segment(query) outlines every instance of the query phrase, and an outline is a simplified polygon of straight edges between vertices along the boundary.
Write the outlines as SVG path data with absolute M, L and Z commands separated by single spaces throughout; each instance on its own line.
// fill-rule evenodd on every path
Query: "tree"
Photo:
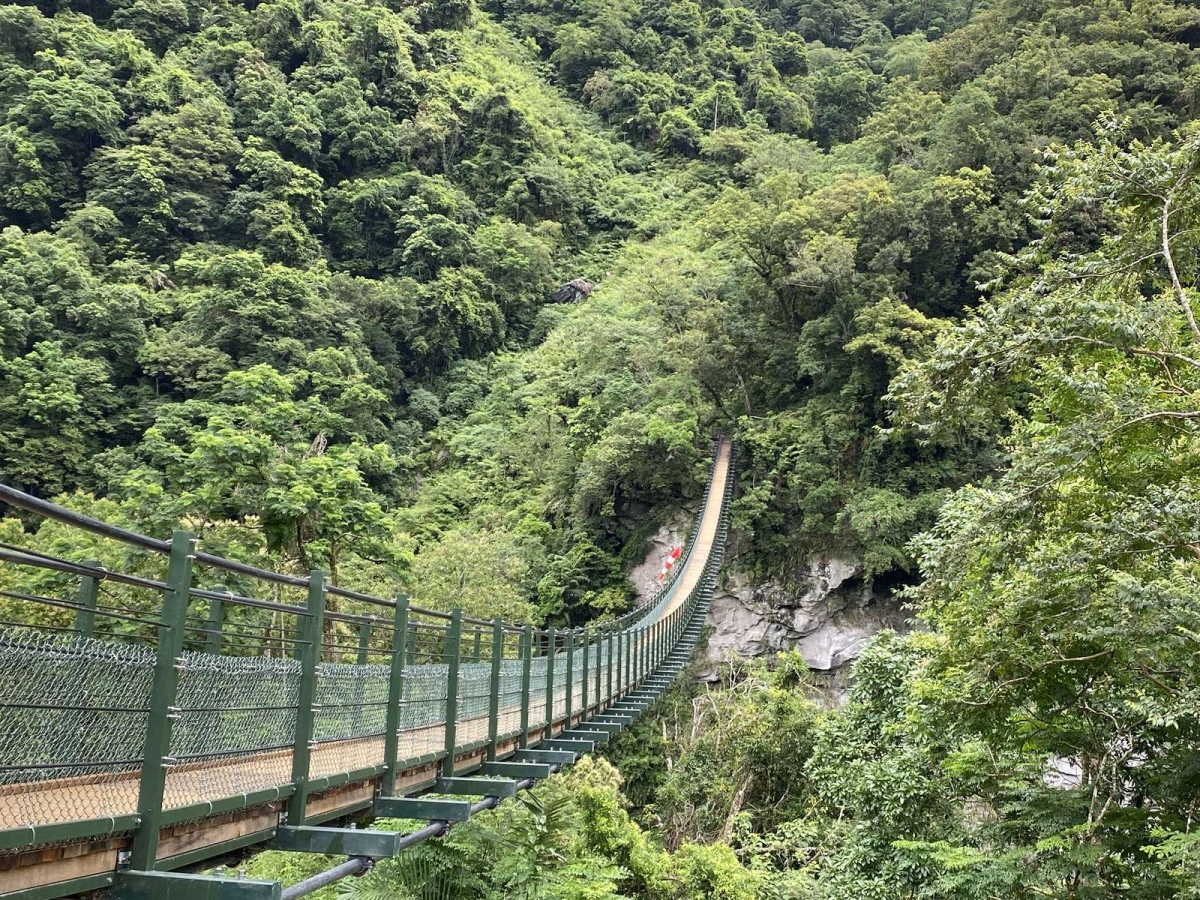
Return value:
M 421 603 L 443 611 L 461 607 L 468 615 L 486 618 L 501 616 L 508 622 L 531 622 L 536 620 L 535 611 L 528 599 L 526 579 L 530 569 L 528 554 L 517 537 L 501 530 L 470 531 L 461 529 L 449 529 L 437 541 L 421 547 L 414 565 L 414 597 Z
M 285 376 L 263 364 L 225 376 L 214 399 L 186 401 L 163 409 L 132 455 L 136 466 L 124 476 L 110 475 L 123 495 L 139 498 L 159 529 L 186 520 L 216 553 L 222 543 L 245 545 L 283 565 L 304 572 L 313 567 L 328 571 L 336 584 L 344 561 L 352 556 L 403 564 L 381 490 L 396 467 L 393 455 L 385 444 L 367 444 L 345 431 L 347 419 L 325 403 L 318 393 L 302 393 L 302 384 L 320 385 L 319 374 Z
M 0 416 L 7 424 L 0 436 L 0 474 L 6 483 L 41 494 L 56 494 L 73 486 L 83 465 L 101 447 L 103 438 L 114 426 L 108 419 L 118 407 L 106 365 L 98 359 L 71 355 L 58 340 L 37 342 L 29 353 L 0 362 Z
M 1014 884 L 1105 893 L 1118 883 L 1133 896 L 1160 896 L 1171 878 L 1144 849 L 1169 833 L 1186 829 L 1177 812 L 1197 802 L 1197 784 L 1175 774 L 1194 770 L 1200 739 L 1189 704 L 1197 677 L 1193 656 L 1177 636 L 1196 632 L 1196 562 L 1192 516 L 1180 513 L 1197 503 L 1189 471 L 1196 455 L 1197 330 L 1192 289 L 1177 274 L 1197 251 L 1192 232 L 1196 131 L 1188 127 L 1172 143 L 1124 144 L 1119 130 L 1101 128 L 1096 144 L 1058 151 L 1035 198 L 1047 214 L 1040 240 L 1026 252 L 1007 289 L 943 338 L 930 362 L 910 369 L 894 390 L 906 413 L 926 434 L 943 428 L 1004 430 L 1012 464 L 993 482 L 962 489 L 949 500 L 936 527 L 918 540 L 925 580 L 918 592 L 926 618 L 945 636 L 930 666 L 930 696 L 996 753 L 1013 754 L 1005 768 L 1044 767 L 1049 759 L 1069 760 L 1078 772 L 1075 791 L 1027 784 L 1008 817 L 1025 822 L 1037 804 L 1053 805 L 1036 864 L 1012 878 Z M 980 879 L 994 876 L 1002 856 L 965 857 Z M 933 857 L 951 873 L 950 849 L 936 848 Z

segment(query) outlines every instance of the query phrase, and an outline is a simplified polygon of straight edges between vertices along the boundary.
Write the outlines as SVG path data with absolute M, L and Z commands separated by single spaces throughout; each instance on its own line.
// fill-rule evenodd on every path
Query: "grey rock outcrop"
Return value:
M 904 629 L 906 618 L 896 605 L 876 595 L 872 581 L 864 577 L 862 564 L 852 560 L 826 558 L 813 561 L 788 587 L 774 580 L 751 583 L 739 573 L 733 573 L 714 597 L 709 614 L 709 624 L 715 629 L 708 642 L 708 660 L 715 665 L 732 655 L 750 657 L 797 648 L 809 666 L 819 672 L 831 672 L 851 663 L 874 634 L 885 628 Z
M 853 559 L 826 557 L 815 559 L 785 582 L 771 579 L 754 581 L 736 569 L 727 572 L 708 609 L 708 624 L 713 630 L 708 639 L 708 665 L 700 674 L 700 678 L 718 678 L 720 664 L 734 656 L 750 658 L 797 648 L 813 672 L 825 677 L 834 695 L 842 694 L 847 668 L 881 629 L 906 630 L 911 627 L 901 606 L 864 574 L 863 564 Z M 643 602 L 659 591 L 662 564 L 672 550 L 687 539 L 692 517 L 684 510 L 650 539 L 647 555 L 629 576 Z
M 772 579 L 752 581 L 736 570 L 727 573 L 710 606 L 708 624 L 713 629 L 707 647 L 708 666 L 701 678 L 717 678 L 719 664 L 734 656 L 749 658 L 797 648 L 813 672 L 833 676 L 842 672 L 859 655 L 870 638 L 883 629 L 906 630 L 908 619 L 897 603 L 879 592 L 871 579 L 865 577 L 862 564 L 854 560 L 828 557 L 813 560 L 806 569 L 795 574 L 788 584 Z M 643 601 L 655 593 L 663 560 L 673 547 L 685 541 L 689 520 L 685 517 L 660 529 L 651 542 L 651 549 L 644 561 L 630 575 Z

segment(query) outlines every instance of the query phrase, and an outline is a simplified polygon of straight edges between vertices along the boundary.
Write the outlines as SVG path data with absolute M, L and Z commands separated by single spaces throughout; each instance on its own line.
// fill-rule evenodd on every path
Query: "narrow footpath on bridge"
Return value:
M 332 585 L 320 570 L 303 577 L 272 572 L 202 552 L 192 534 L 177 530 L 168 541 L 127 531 L 0 485 L 0 501 L 67 528 L 86 531 L 122 548 L 123 572 L 0 543 L 0 574 L 10 566 L 41 573 L 39 594 L 0 590 L 12 621 L 0 622 L 0 900 L 54 900 L 100 890 L 122 900 L 296 900 L 434 836 L 524 790 L 613 737 L 646 711 L 681 672 L 698 641 L 724 554 L 735 449 L 724 437 L 714 443 L 714 462 L 701 509 L 678 566 L 655 598 L 619 619 L 578 629 L 541 628 L 421 608 L 404 597 L 382 598 Z M 251 847 L 345 856 L 346 861 L 297 885 L 200 873 Z M 376 819 L 416 820 L 427 825 L 405 833 L 351 825 Z

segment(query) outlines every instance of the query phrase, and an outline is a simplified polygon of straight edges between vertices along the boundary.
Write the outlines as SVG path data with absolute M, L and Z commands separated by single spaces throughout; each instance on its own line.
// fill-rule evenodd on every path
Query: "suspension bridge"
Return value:
M 673 577 L 650 602 L 614 621 L 573 630 L 542 629 L 421 608 L 404 597 L 383 598 L 333 585 L 317 570 L 304 577 L 281 574 L 202 552 L 185 530 L 163 540 L 123 530 L 1 485 L 0 500 L 68 531 L 85 530 L 122 551 L 123 571 L 0 543 L 0 571 L 36 572 L 40 592 L 0 590 L 7 621 L 0 623 L 0 899 L 49 900 L 101 891 L 120 900 L 296 900 L 434 836 L 551 775 L 627 727 L 672 683 L 689 658 L 701 631 L 725 547 L 734 447 L 718 440 L 704 501 Z M 219 864 L 251 849 L 268 848 L 347 857 L 327 871 L 294 885 L 229 876 Z M 397 819 L 416 824 L 393 831 Z

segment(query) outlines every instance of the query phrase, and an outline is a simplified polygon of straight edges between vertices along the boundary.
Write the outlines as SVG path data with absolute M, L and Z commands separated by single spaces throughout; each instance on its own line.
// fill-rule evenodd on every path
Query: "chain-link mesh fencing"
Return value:
M 155 659 L 154 649 L 142 646 L 79 638 L 72 635 L 9 630 L 0 633 L 0 829 L 136 814 L 138 785 Z
M 405 671 L 399 721 L 399 744 L 398 758 L 401 762 L 416 759 L 443 749 L 445 745 L 445 722 L 449 665 L 427 663 L 420 665 L 406 667 Z
M 490 723 L 489 713 L 491 693 L 491 662 L 462 665 L 459 673 L 456 724 L 456 747 L 464 747 L 488 740 Z
M 519 659 L 504 659 L 501 664 L 498 691 L 498 708 L 499 712 L 497 728 L 498 739 L 504 739 L 520 731 L 523 704 L 525 695 L 523 690 L 524 662 Z
M 546 721 L 546 689 L 549 658 L 543 655 L 531 660 L 530 675 L 529 728 L 534 729 L 544 726 Z
M 390 666 L 381 664 L 362 665 L 339 663 L 322 663 L 318 665 L 314 706 L 314 740 L 316 744 L 310 762 L 311 777 L 318 777 L 365 769 L 383 764 L 390 676 Z
M 553 705 L 551 721 L 552 724 L 565 716 L 567 703 L 566 664 L 567 652 L 563 650 L 557 650 L 554 654 L 554 688 Z
M 172 809 L 288 784 L 291 774 L 301 667 L 297 660 L 282 658 L 233 657 L 191 652 L 181 656 L 176 705 L 177 718 L 172 730 L 163 808 Z
M 578 715 L 583 705 L 584 689 L 585 682 L 588 672 L 584 667 L 585 650 L 582 644 L 573 649 L 574 658 L 572 690 L 571 712 L 572 716 Z

